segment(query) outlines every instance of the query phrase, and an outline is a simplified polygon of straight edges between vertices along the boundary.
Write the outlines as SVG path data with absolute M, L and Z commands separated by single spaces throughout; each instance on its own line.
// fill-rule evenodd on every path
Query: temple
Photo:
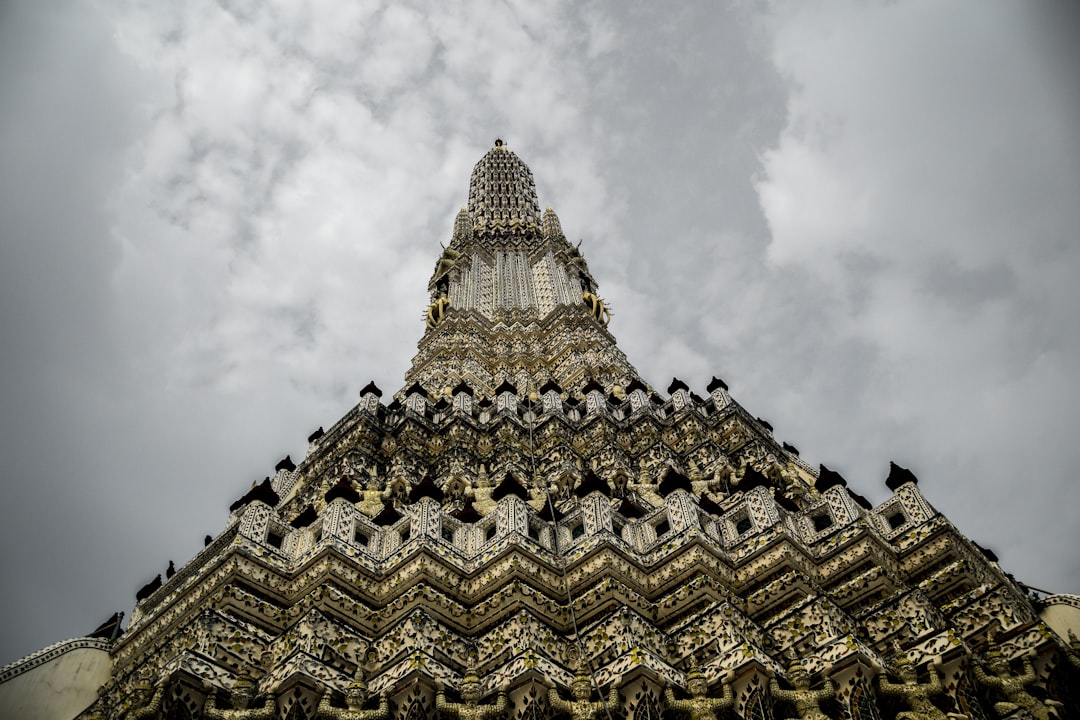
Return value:
M 468 195 L 432 273 L 417 354 L 392 397 L 370 383 L 343 419 L 310 435 L 306 457 L 279 461 L 273 474 L 232 503 L 224 530 L 170 577 L 141 590 L 128 625 L 48 649 L 0 670 L 0 715 L 15 717 L 431 720 L 438 718 L 541 720 L 781 719 L 919 720 L 1080 717 L 1080 619 L 1080 597 L 1036 598 L 927 502 L 910 470 L 882 462 L 890 497 L 876 508 L 828 467 L 812 467 L 735 400 L 718 377 L 697 393 L 677 378 L 659 390 L 638 374 L 609 331 L 610 312 L 579 248 L 567 241 L 554 210 L 540 207 L 531 170 L 499 140 L 471 172 Z M 78 680 L 55 664 L 81 651 L 95 670 Z M 63 709 L 45 714 L 59 677 L 72 687 Z

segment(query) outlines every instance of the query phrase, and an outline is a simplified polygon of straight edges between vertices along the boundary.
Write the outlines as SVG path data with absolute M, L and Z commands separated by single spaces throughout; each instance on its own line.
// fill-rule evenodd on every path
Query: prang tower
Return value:
M 662 395 L 637 374 L 608 331 L 609 314 L 583 255 L 566 238 L 552 209 L 541 212 L 531 170 L 498 140 L 473 168 L 469 193 L 432 275 L 419 350 L 400 390 L 387 400 L 373 383 L 362 389 L 359 403 L 327 431 L 317 430 L 299 464 L 289 458 L 233 504 L 225 530 L 162 585 L 144 588 L 126 631 L 107 645 L 112 675 L 83 717 L 432 720 L 436 717 L 591 720 L 736 717 L 877 720 L 906 710 L 909 720 L 1026 715 L 1039 720 L 1078 709 L 1069 692 L 1080 656 L 1041 622 L 1031 596 L 924 499 L 913 474 L 893 464 L 886 481 L 893 495 L 874 508 L 836 473 L 804 464 L 795 448 L 774 438 L 771 427 L 744 410 L 715 377 L 701 397 L 676 378 Z

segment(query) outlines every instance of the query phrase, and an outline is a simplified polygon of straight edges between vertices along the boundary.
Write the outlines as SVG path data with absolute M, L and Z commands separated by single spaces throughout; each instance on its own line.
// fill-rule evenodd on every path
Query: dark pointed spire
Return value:
M 509 495 L 514 495 L 523 500 L 528 500 L 529 495 L 527 490 L 518 480 L 513 473 L 507 472 L 500 483 L 493 490 L 491 494 L 491 500 L 498 501 Z
M 414 503 L 425 497 L 431 498 L 437 502 L 441 502 L 444 498 L 444 493 L 433 480 L 429 473 L 418 483 L 412 487 L 409 496 L 409 500 Z
M 308 527 L 318 519 L 318 515 L 313 506 L 310 504 L 288 524 L 295 528 L 301 528 Z
M 712 379 L 706 389 L 708 393 L 712 393 L 718 389 L 729 390 L 728 385 L 721 379 L 715 376 L 714 375 Z
M 504 378 L 500 385 L 496 388 L 494 392 L 496 396 L 508 392 L 515 395 L 517 394 L 517 389 L 508 379 Z
M 377 397 L 381 398 L 383 393 L 379 387 L 372 381 L 371 381 L 361 389 L 360 394 L 362 396 L 369 394 L 373 394 Z
M 675 376 L 666 390 L 670 396 L 679 390 L 684 390 L 689 391 L 688 385 Z
M 467 500 L 460 509 L 452 514 L 453 517 L 463 523 L 474 523 L 483 518 L 476 510 L 473 504 L 472 500 Z
M 373 524 L 383 527 L 391 526 L 403 517 L 394 507 L 390 501 L 386 500 L 382 509 L 372 520 Z
M 818 492 L 824 492 L 830 488 L 838 485 L 847 488 L 847 483 L 843 476 L 821 464 L 819 468 L 819 474 L 814 486 Z
M 539 394 L 544 395 L 552 391 L 557 393 L 561 393 L 562 389 L 554 379 L 548 379 L 539 389 Z
M 162 586 L 162 578 L 159 573 L 155 578 L 137 591 L 136 596 L 137 602 L 141 602 L 149 597 Z
M 276 506 L 281 501 L 279 497 L 272 487 L 269 477 L 267 477 L 258 485 L 252 488 L 243 496 L 232 504 L 229 509 L 231 513 L 253 501 L 258 500 L 272 507 Z
M 607 497 L 611 497 L 611 490 L 607 483 L 598 476 L 595 472 L 590 469 L 585 474 L 581 481 L 574 490 L 574 494 L 580 498 L 586 497 L 590 493 L 598 491 Z
M 592 378 L 591 377 L 586 384 L 582 389 L 582 393 L 586 395 L 591 392 L 599 392 L 603 393 L 604 389 L 602 385 Z
M 324 498 L 327 503 L 339 498 L 343 498 L 349 502 L 354 504 L 360 501 L 361 497 L 349 479 L 343 476 L 325 493 Z
M 772 487 L 770 480 L 755 468 L 748 465 L 745 470 L 742 477 L 738 482 L 737 489 L 741 491 L 747 491 L 756 487 Z
M 658 491 L 661 496 L 665 497 L 677 489 L 681 489 L 687 492 L 692 492 L 692 483 L 686 476 L 674 468 L 668 468 L 658 486 Z
M 886 480 L 886 485 L 890 490 L 895 491 L 901 486 L 909 482 L 915 484 L 919 483 L 917 477 L 908 469 L 898 465 L 894 462 L 890 461 L 890 469 L 889 474 Z

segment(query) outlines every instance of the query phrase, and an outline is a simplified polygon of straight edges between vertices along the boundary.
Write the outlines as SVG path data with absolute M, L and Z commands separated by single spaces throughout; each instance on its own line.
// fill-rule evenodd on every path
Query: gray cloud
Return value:
M 534 170 L 541 194 L 584 250 L 615 315 L 612 328 L 632 361 L 658 387 L 677 374 L 700 391 L 713 373 L 728 379 L 738 399 L 816 462 L 839 468 L 857 490 L 880 501 L 889 458 L 914 467 L 929 497 L 1021 579 L 1050 589 L 1080 591 L 1076 525 L 1063 513 L 1080 499 L 1068 473 L 1076 463 L 1078 333 L 1075 321 L 1080 152 L 1076 146 L 1077 102 L 1065 67 L 1072 51 L 1059 17 L 1017 6 L 877 4 L 775 5 L 762 12 L 621 2 L 579 9 L 560 2 L 445 7 L 427 3 L 192 2 L 149 7 L 117 1 L 90 5 L 7 4 L 0 13 L 0 332 L 5 507 L 18 508 L 0 528 L 5 571 L 20 579 L 7 593 L 0 662 L 90 629 L 116 609 L 131 610 L 134 590 L 173 560 L 184 562 L 225 522 L 227 505 L 285 454 L 301 455 L 308 432 L 336 421 L 368 379 L 396 390 L 421 332 L 426 282 L 466 193 L 470 168 L 496 136 L 503 136 Z

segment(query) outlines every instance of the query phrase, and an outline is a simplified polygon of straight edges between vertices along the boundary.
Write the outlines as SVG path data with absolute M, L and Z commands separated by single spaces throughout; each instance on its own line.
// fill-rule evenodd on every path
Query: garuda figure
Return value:
M 687 689 L 691 696 L 689 700 L 678 700 L 670 687 L 665 688 L 664 696 L 668 707 L 688 713 L 691 720 L 716 720 L 720 712 L 732 706 L 734 698 L 732 687 L 726 682 L 722 682 L 722 696 L 718 698 L 708 698 L 708 686 L 704 674 L 700 668 L 696 667 L 687 672 Z
M 571 682 L 571 689 L 572 699 L 568 701 L 562 699 L 557 689 L 553 687 L 549 689 L 549 702 L 554 711 L 569 714 L 573 720 L 590 720 L 607 713 L 613 713 L 619 708 L 620 702 L 619 694 L 617 689 L 619 684 L 618 680 L 612 683 L 607 700 L 594 702 L 589 700 L 591 694 L 592 684 L 589 675 L 578 673 Z
M 820 710 L 820 702 L 834 698 L 835 689 L 831 681 L 826 678 L 823 688 L 816 690 L 811 689 L 810 674 L 802 664 L 796 660 L 788 668 L 787 679 L 794 689 L 790 690 L 781 689 L 775 677 L 770 680 L 770 689 L 773 697 L 779 700 L 794 704 L 799 720 L 829 720 L 828 716 Z
M 262 708 L 250 708 L 255 696 L 255 685 L 249 680 L 241 677 L 234 685 L 230 693 L 230 699 L 233 709 L 221 709 L 216 706 L 216 692 L 212 689 L 208 692 L 203 711 L 206 720 L 270 720 L 274 717 L 276 709 L 276 702 L 273 696 L 269 694 Z

